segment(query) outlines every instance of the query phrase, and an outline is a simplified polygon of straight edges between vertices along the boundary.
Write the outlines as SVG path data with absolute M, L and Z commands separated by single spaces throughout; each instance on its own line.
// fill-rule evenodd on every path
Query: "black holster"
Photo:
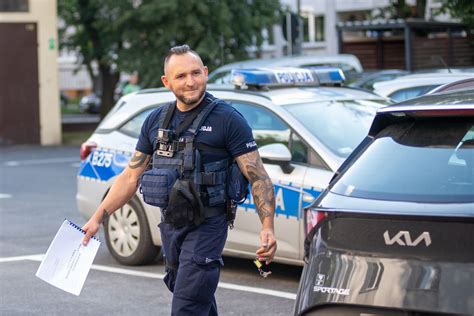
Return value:
M 203 211 L 203 205 L 198 192 L 194 186 L 192 180 L 186 179 L 177 179 L 173 186 L 170 193 L 168 206 L 165 210 L 164 215 L 165 221 L 175 227 L 180 227 L 193 224 L 197 226 L 204 220 Z
M 249 182 L 243 174 L 240 169 L 237 163 L 234 161 L 228 169 L 228 174 L 226 188 L 227 199 L 226 204 L 226 211 L 227 221 L 230 229 L 234 228 L 233 227 L 236 216 L 237 206 L 245 202 L 249 189 Z
M 230 229 L 233 229 L 234 225 L 234 221 L 236 217 L 237 206 L 239 206 L 233 200 L 229 199 L 228 199 L 226 203 L 226 219 Z

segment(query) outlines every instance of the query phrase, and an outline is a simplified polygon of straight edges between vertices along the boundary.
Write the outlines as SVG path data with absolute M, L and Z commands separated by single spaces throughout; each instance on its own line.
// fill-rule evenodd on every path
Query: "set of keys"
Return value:
M 263 269 L 263 265 L 259 258 L 257 258 L 253 261 L 258 270 L 260 275 L 264 278 L 268 277 L 272 272 L 270 271 L 264 271 Z

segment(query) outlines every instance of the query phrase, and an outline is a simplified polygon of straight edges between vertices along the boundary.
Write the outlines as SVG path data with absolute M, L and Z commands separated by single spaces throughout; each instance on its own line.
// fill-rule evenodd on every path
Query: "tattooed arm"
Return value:
M 132 198 L 138 187 L 138 182 L 141 175 L 144 171 L 150 160 L 150 156 L 146 154 L 136 151 L 126 167 L 121 174 L 118 175 L 115 181 L 112 185 L 107 195 L 94 214 L 82 228 L 86 233 L 83 242 L 87 244 L 91 236 L 95 235 L 99 228 L 102 221 L 116 210 L 120 208 Z
M 251 185 L 251 190 L 260 220 L 262 224 L 262 229 L 260 235 L 261 246 L 256 252 L 257 256 L 263 260 L 268 264 L 273 260 L 277 246 L 274 234 L 274 218 L 275 202 L 273 185 L 264 167 L 258 151 L 254 151 L 235 158 L 242 172 L 249 181 Z

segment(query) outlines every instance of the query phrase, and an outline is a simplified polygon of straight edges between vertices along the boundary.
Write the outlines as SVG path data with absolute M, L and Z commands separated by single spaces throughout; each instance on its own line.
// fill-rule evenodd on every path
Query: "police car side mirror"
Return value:
M 263 162 L 266 163 L 279 165 L 284 173 L 288 174 L 292 172 L 294 168 L 290 163 L 292 158 L 289 149 L 284 145 L 280 143 L 276 143 L 265 145 L 259 148 L 259 152 Z

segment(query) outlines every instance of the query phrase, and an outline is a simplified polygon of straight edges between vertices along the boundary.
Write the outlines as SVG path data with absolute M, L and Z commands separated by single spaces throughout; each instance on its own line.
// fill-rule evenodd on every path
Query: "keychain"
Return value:
M 253 262 L 254 262 L 255 266 L 257 267 L 260 274 L 263 278 L 265 278 L 269 276 L 272 272 L 270 271 L 265 271 L 262 269 L 263 265 L 257 257 Z

